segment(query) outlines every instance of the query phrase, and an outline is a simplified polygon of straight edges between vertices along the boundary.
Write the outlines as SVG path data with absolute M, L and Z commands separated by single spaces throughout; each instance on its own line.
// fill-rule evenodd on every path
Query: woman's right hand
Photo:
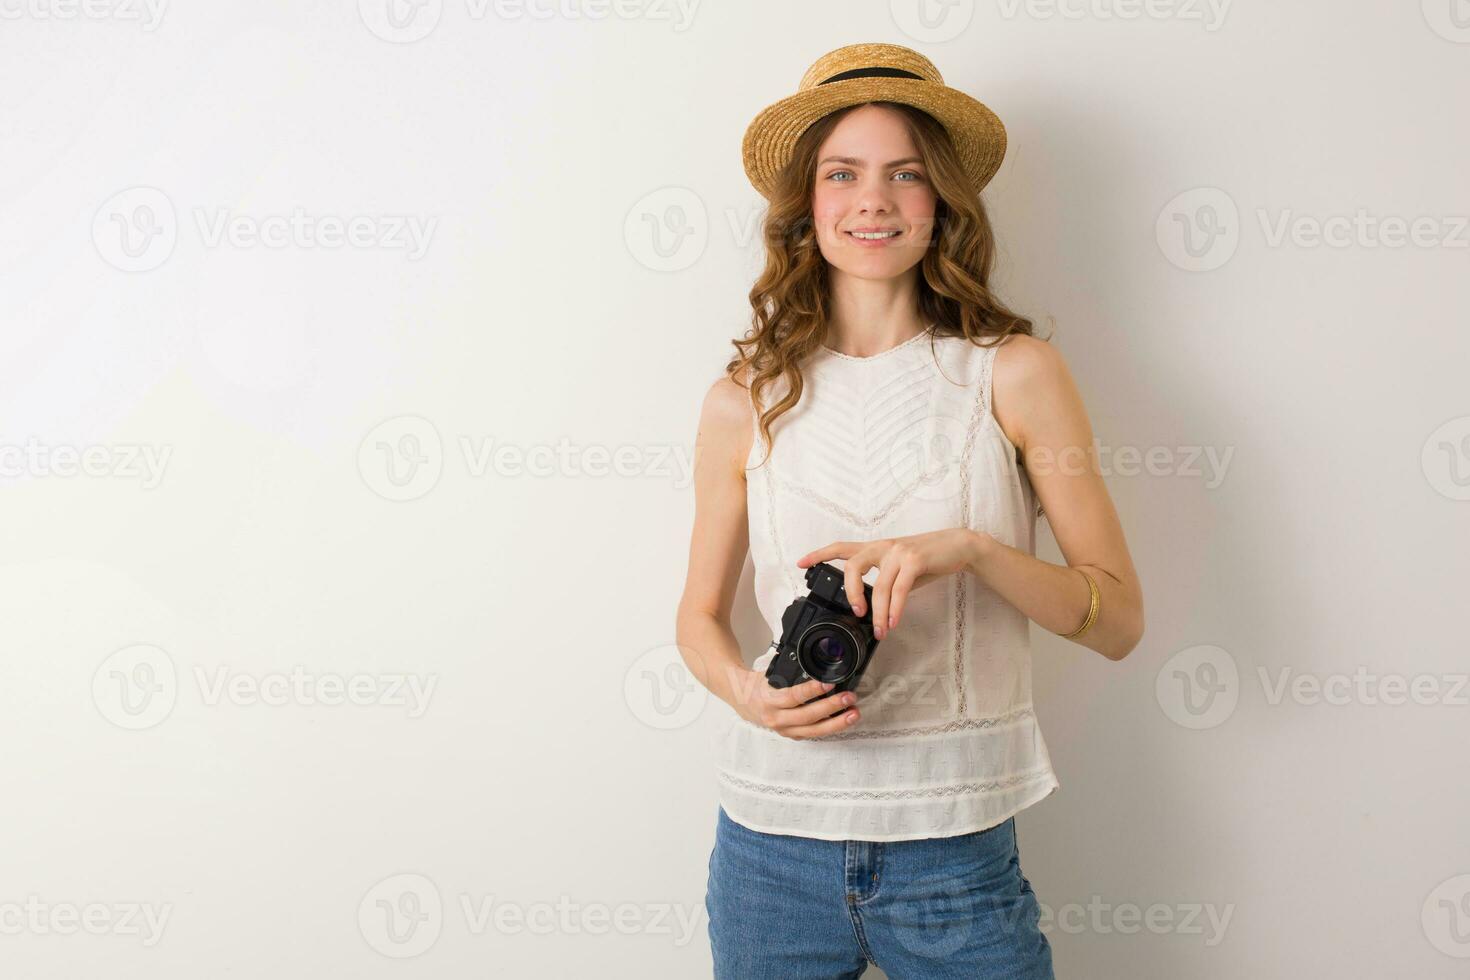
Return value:
M 786 688 L 772 687 L 763 672 L 750 670 L 741 689 L 750 693 L 741 703 L 738 712 L 746 721 L 795 740 L 813 738 L 844 730 L 857 720 L 859 711 L 851 707 L 857 698 L 854 692 L 846 691 L 834 696 L 822 697 L 809 704 L 802 703 L 831 691 L 832 685 L 814 679 Z

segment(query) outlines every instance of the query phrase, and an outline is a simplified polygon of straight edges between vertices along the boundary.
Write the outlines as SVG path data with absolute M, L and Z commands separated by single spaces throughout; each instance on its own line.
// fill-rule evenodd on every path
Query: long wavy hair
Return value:
M 773 445 L 772 423 L 799 402 L 805 383 L 798 365 L 823 344 L 829 325 L 829 266 L 818 246 L 811 209 L 818 151 L 838 122 L 858 105 L 834 111 L 810 126 L 798 139 L 791 160 L 779 176 L 762 227 L 767 263 L 748 295 L 753 309 L 752 326 L 743 339 L 731 340 L 738 352 L 725 366 L 726 375 L 749 390 L 753 405 L 763 405 L 764 394 L 784 378 L 787 394 L 761 412 L 758 427 L 765 447 Z M 995 255 L 994 235 L 985 206 L 971 188 L 946 129 L 927 113 L 902 103 L 869 102 L 901 113 L 938 197 L 931 243 L 920 264 L 918 312 L 933 334 L 962 336 L 981 346 L 994 346 L 1013 333 L 1035 336 L 1032 321 L 1007 308 L 988 287 Z

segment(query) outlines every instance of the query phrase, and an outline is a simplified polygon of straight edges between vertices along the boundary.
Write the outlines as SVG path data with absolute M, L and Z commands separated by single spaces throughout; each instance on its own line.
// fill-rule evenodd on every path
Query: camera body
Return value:
M 866 613 L 861 617 L 855 615 L 845 593 L 844 572 L 825 562 L 820 562 L 807 569 L 805 578 L 810 593 L 793 601 L 782 614 L 782 635 L 775 645 L 776 653 L 767 666 L 766 677 L 773 687 L 784 688 L 813 679 L 835 684 L 829 691 L 803 703 L 807 703 L 856 688 L 878 644 L 872 629 L 872 586 L 863 583 Z

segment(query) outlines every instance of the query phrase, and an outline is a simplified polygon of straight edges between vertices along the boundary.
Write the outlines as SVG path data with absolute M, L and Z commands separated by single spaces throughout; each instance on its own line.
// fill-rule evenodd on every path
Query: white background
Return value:
M 1103 447 L 1154 451 L 1163 468 L 1107 475 L 1146 591 L 1147 636 L 1121 664 L 1035 630 L 1036 701 L 1062 789 L 1017 819 L 1025 870 L 1047 910 L 1059 978 L 1460 977 L 1470 956 L 1470 864 L 1464 585 L 1470 579 L 1469 194 L 1470 9 L 1465 2 L 1172 4 L 963 2 L 948 7 L 874 3 L 502 6 L 444 0 L 386 17 L 385 0 L 132 6 L 0 1 L 0 700 L 0 970 L 13 977 L 708 976 L 703 896 L 716 810 L 704 693 L 669 664 L 694 500 L 687 472 L 700 402 L 748 322 L 761 204 L 739 166 L 743 127 L 826 50 L 863 40 L 914 46 L 1006 121 L 1010 153 L 986 194 L 1002 249 L 998 289 L 1066 354 Z M 745 580 L 736 621 L 750 660 L 766 646 Z M 1390 676 L 1437 691 L 1429 703 L 1381 704 Z M 267 246 L 249 235 L 298 210 L 305 228 Z M 1382 221 L 1422 219 L 1420 242 L 1390 247 Z M 332 676 L 362 685 L 360 703 L 324 704 Z M 331 228 L 357 220 L 358 244 L 331 244 Z M 428 229 L 417 253 L 395 227 Z M 1130 927 L 1152 905 L 1163 930 Z M 168 916 L 154 933 L 131 905 Z M 1043 524 L 1039 556 L 1061 560 Z

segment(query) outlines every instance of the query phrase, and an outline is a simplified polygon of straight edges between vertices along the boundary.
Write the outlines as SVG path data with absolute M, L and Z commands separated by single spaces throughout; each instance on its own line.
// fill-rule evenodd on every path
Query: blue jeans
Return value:
M 1013 817 L 990 829 L 950 837 L 888 842 L 832 841 L 754 831 L 737 823 L 720 806 L 706 897 L 715 980 L 842 980 L 859 977 L 871 961 L 893 980 L 1054 980 L 1050 944 L 1039 928 L 1040 909 L 1031 886 L 1020 870 Z

